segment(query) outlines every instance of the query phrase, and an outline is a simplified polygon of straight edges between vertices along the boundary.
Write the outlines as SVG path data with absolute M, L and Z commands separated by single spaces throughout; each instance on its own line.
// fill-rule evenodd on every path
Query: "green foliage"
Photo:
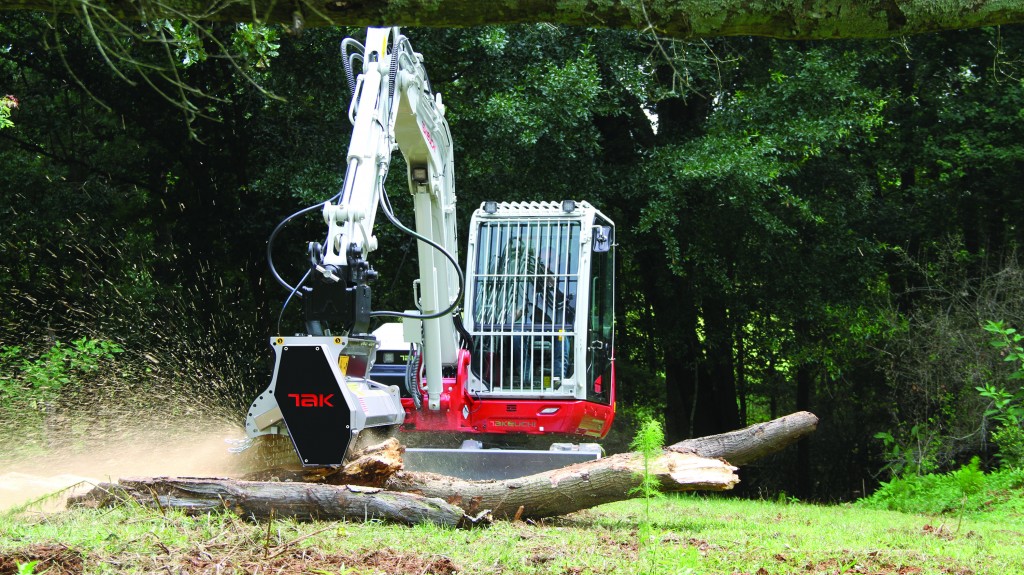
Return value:
M 17 563 L 17 575 L 32 575 L 36 573 L 35 568 L 39 561 L 35 560 L 24 563 Z
M 988 382 L 984 385 L 976 388 L 981 395 L 992 402 L 990 409 L 986 411 L 985 415 L 1004 425 L 1021 425 L 1024 421 L 1024 389 L 1019 386 L 1017 390 L 1011 391 Z M 983 326 L 985 330 L 997 337 L 990 341 L 990 345 L 1000 350 L 1000 354 L 1004 362 L 1011 364 L 1013 369 L 1008 378 L 1012 380 L 1024 379 L 1024 335 L 1018 333 L 1016 329 L 1006 326 L 1003 322 L 989 321 Z
M 998 446 L 998 451 L 997 456 L 1000 460 L 1002 466 L 1010 468 L 1020 469 L 1024 469 L 1024 429 L 1019 425 L 1011 425 L 1003 424 L 993 431 L 990 436 L 992 441 Z
M 115 342 L 82 337 L 67 345 L 57 341 L 49 348 L 33 359 L 24 352 L 21 346 L 0 346 L 0 368 L 8 374 L 0 379 L 0 405 L 27 405 L 35 409 L 41 409 L 48 402 L 56 398 L 64 387 L 77 385 L 85 375 L 95 372 L 104 364 L 125 350 Z
M 889 305 L 895 328 L 878 346 L 884 353 L 881 364 L 887 380 L 888 393 L 878 399 L 892 413 L 892 421 L 878 426 L 886 430 L 874 436 L 882 441 L 886 469 L 895 475 L 944 471 L 974 455 L 990 458 L 989 431 L 1000 424 L 996 418 L 1010 415 L 1011 397 L 1019 385 L 1006 368 L 1009 364 L 993 352 L 990 333 L 977 328 L 986 316 L 1019 317 L 1024 310 L 1024 270 L 1015 258 L 1006 258 L 997 266 L 981 265 L 981 259 L 965 250 L 964 238 L 953 237 L 935 245 L 933 258 L 927 261 L 909 257 L 901 250 L 894 250 L 892 255 L 901 261 L 901 268 L 893 268 L 893 275 L 911 273 L 922 276 L 923 294 L 914 294 L 913 304 L 897 308 L 900 301 L 910 299 L 909 295 L 894 294 Z
M 651 502 L 655 499 L 665 496 L 659 489 L 660 483 L 657 477 L 651 472 L 651 464 L 661 453 L 664 443 L 664 432 L 661 422 L 653 418 L 647 418 L 641 425 L 631 445 L 632 449 L 642 457 L 643 463 L 643 468 L 640 474 L 640 484 L 629 491 L 630 495 L 638 495 L 645 500 L 644 518 L 638 529 L 639 546 L 647 552 L 648 560 L 653 563 L 656 558 L 656 545 L 652 545 L 652 537 L 654 533 L 651 520 Z
M 261 69 L 269 67 L 271 60 L 279 55 L 280 44 L 276 27 L 253 23 L 238 23 L 232 35 L 232 44 L 235 51 L 243 62 L 256 68 Z
M 1001 321 L 988 321 L 983 327 L 988 332 L 996 337 L 990 341 L 990 345 L 1000 350 L 1000 354 L 1004 362 L 1011 364 L 1013 370 L 1008 377 L 1007 384 L 1013 383 L 1016 389 L 1010 390 L 1003 386 L 988 382 L 975 388 L 982 397 L 990 401 L 989 406 L 984 415 L 997 423 L 997 427 L 991 434 L 991 439 L 999 448 L 998 456 L 1005 467 L 1024 468 L 1024 388 L 1018 382 L 1024 377 L 1024 336 Z
M 663 496 L 659 488 L 660 484 L 657 477 L 651 473 L 650 465 L 660 454 L 664 444 L 664 433 L 662 425 L 659 421 L 653 418 L 648 418 L 641 425 L 631 445 L 632 449 L 642 457 L 643 463 L 643 470 L 640 477 L 641 483 L 630 491 L 630 495 L 639 495 L 645 499 L 648 511 L 652 499 Z
M 14 126 L 14 123 L 10 119 L 13 110 L 18 107 L 18 100 L 12 95 L 5 95 L 0 100 L 0 129 L 10 128 Z
M 919 475 L 908 474 L 883 483 L 875 493 L 859 502 L 862 506 L 878 509 L 886 509 L 911 513 L 942 514 L 986 511 L 1001 505 L 1014 505 L 1024 494 L 1024 470 L 1000 470 L 987 474 L 980 470 L 979 458 L 975 457 L 967 464 L 956 470 L 944 474 L 934 473 Z
M 153 25 L 161 28 L 167 32 L 173 40 L 170 44 L 173 48 L 176 57 L 183 68 L 187 68 L 195 64 L 205 61 L 208 56 L 203 40 L 203 32 L 199 25 L 193 22 L 187 22 L 180 20 L 171 20 L 165 19 L 154 22 Z
M 937 471 L 940 466 L 940 453 L 943 447 L 940 439 L 934 430 L 934 421 L 922 424 L 915 424 L 906 432 L 898 431 L 898 438 L 889 432 L 878 432 L 873 436 L 882 441 L 884 446 L 886 463 L 884 469 L 894 476 L 901 476 L 907 474 L 921 475 Z

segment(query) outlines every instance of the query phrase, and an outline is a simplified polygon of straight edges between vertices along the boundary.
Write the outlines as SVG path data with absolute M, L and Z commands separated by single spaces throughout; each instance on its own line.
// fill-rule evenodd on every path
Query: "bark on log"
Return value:
M 441 498 L 464 509 L 469 515 L 489 509 L 496 518 L 541 518 L 562 515 L 610 502 L 623 500 L 638 496 L 634 491 L 640 484 L 643 462 L 638 454 L 627 453 L 569 466 L 556 470 L 520 478 L 497 481 L 471 481 L 429 473 L 399 472 L 384 487 L 389 490 L 415 493 L 434 498 Z M 651 473 L 656 476 L 662 491 L 675 492 L 701 490 L 718 491 L 731 489 L 739 480 L 734 472 L 736 468 L 721 460 L 706 458 L 691 454 L 665 451 L 650 464 Z
M 104 507 L 115 505 L 125 500 L 132 500 L 152 508 L 180 510 L 190 514 L 200 514 L 223 509 L 229 510 L 241 516 L 258 519 L 279 518 L 365 521 L 371 518 L 409 525 L 428 523 L 452 527 L 467 527 L 488 522 L 490 518 L 484 513 L 470 518 L 463 510 L 440 499 L 433 499 L 410 493 L 386 492 L 378 488 L 354 486 L 340 486 L 310 483 L 256 482 L 216 478 L 158 477 L 154 478 L 124 478 L 113 484 L 103 483 L 89 492 L 69 500 L 69 506 Z
M 640 459 L 635 454 L 620 454 L 542 474 L 506 481 L 469 481 L 426 473 L 400 472 L 384 486 L 388 489 L 442 498 L 472 513 L 489 508 L 495 517 L 505 518 L 516 514 L 520 506 L 524 508 L 522 517 L 540 518 L 559 515 L 613 501 L 628 499 L 627 494 L 639 484 Z M 681 441 L 666 448 L 653 467 L 663 492 L 731 489 L 739 479 L 731 472 L 737 468 L 718 460 L 723 459 L 731 464 L 742 465 L 779 451 L 815 431 L 819 419 L 810 412 L 799 412 L 723 434 Z M 677 458 L 676 455 L 690 455 L 694 458 Z M 726 468 L 731 479 L 725 480 Z M 712 480 L 704 485 L 701 480 Z
M 60 13 L 89 14 L 92 21 L 114 18 L 121 20 L 149 20 L 165 18 L 219 21 L 256 21 L 285 24 L 293 28 L 332 25 L 389 25 L 450 27 L 543 22 L 603 28 L 632 28 L 680 38 L 750 35 L 795 40 L 847 38 L 881 38 L 974 27 L 1024 23 L 1024 4 L 999 0 L 865 0 L 854 2 L 839 0 L 779 0 L 753 3 L 746 0 L 723 0 L 715 2 L 672 0 L 657 2 L 576 0 L 504 0 L 500 3 L 475 0 L 298 0 L 294 2 L 276 2 L 272 0 L 228 0 L 211 3 L 176 1 L 101 0 L 87 3 L 71 0 L 0 0 L 0 10 L 35 10 Z
M 692 453 L 705 457 L 722 458 L 734 465 L 741 466 L 781 450 L 815 431 L 819 420 L 813 413 L 801 411 L 766 422 L 757 424 L 738 430 L 716 435 L 684 440 L 667 447 L 668 450 L 684 453 Z

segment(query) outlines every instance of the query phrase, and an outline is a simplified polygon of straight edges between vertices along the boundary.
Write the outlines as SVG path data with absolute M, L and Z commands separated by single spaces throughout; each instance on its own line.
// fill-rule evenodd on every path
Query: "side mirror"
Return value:
M 604 253 L 610 251 L 613 241 L 613 228 L 609 226 L 594 226 L 594 231 L 592 249 L 593 253 Z

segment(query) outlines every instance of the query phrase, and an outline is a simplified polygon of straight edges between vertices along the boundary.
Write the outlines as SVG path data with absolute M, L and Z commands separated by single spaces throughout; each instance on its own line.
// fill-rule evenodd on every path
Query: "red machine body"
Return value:
M 414 400 L 408 397 L 401 399 L 406 418 L 400 430 L 411 432 L 452 432 L 472 434 L 502 434 L 559 435 L 604 438 L 610 430 L 615 410 L 615 384 L 614 365 L 611 369 L 611 381 L 605 384 L 599 375 L 596 384 L 598 392 L 608 391 L 609 404 L 581 400 L 495 399 L 475 398 L 465 389 L 469 374 L 470 356 L 468 350 L 460 350 L 456 377 L 446 377 L 441 395 L 441 409 L 436 411 L 417 409 Z M 422 391 L 422 402 L 426 401 L 425 385 Z

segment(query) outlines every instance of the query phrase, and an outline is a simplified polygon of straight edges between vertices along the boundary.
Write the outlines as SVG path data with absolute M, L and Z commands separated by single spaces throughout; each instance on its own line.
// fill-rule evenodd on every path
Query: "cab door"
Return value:
M 590 275 L 590 305 L 588 321 L 587 364 L 588 400 L 606 404 L 610 403 L 614 384 L 613 375 L 614 347 L 615 289 L 614 226 L 594 225 Z

